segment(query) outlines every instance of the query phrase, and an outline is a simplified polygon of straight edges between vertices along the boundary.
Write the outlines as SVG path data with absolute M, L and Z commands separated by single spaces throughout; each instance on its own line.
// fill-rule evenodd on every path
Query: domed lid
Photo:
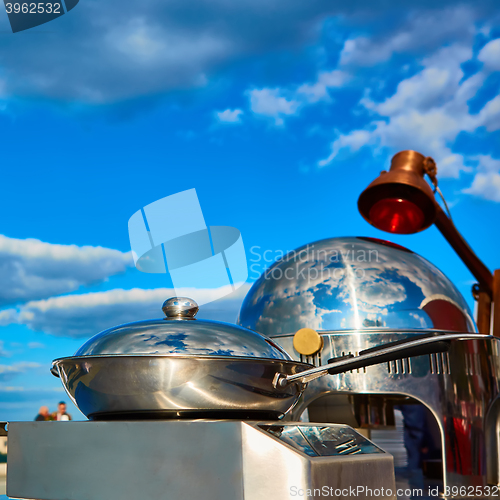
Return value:
M 476 328 L 466 301 L 454 285 L 441 271 L 428 261 L 415 253 L 397 244 L 372 238 L 356 237 L 326 239 L 308 244 L 289 253 L 278 260 L 254 283 L 245 298 L 239 314 L 238 324 L 269 336 L 293 334 L 302 328 L 309 328 L 319 331 L 337 331 L 435 329 L 465 332 L 475 332 Z
M 251 330 L 232 324 L 214 321 L 195 319 L 199 307 L 191 298 L 175 297 L 165 301 L 162 308 L 166 315 L 163 319 L 136 322 L 122 325 L 103 331 L 90 339 L 76 352 L 74 356 L 121 355 L 167 355 L 251 357 L 284 360 L 290 360 L 289 355 L 273 341 Z

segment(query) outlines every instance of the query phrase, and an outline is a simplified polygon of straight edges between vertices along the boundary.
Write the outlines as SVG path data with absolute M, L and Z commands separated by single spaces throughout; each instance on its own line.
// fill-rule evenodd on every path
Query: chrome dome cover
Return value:
M 289 253 L 272 265 L 253 285 L 244 299 L 238 318 L 238 324 L 268 336 L 294 333 L 301 328 L 308 327 L 318 331 L 420 329 L 438 329 L 469 332 L 477 332 L 476 327 L 466 301 L 454 285 L 443 273 L 427 260 L 403 247 L 386 241 L 360 237 L 328 238 L 303 246 Z
M 168 355 L 191 356 L 246 357 L 272 359 L 290 361 L 290 357 L 282 348 L 273 341 L 251 330 L 232 324 L 215 321 L 194 319 L 199 306 L 191 299 L 181 298 L 172 298 L 165 302 L 163 308 L 168 317 L 162 319 L 136 322 L 113 327 L 94 336 L 75 352 L 75 356 L 107 356 Z M 192 308 L 182 312 L 183 316 L 176 315 L 175 305 L 180 302 Z

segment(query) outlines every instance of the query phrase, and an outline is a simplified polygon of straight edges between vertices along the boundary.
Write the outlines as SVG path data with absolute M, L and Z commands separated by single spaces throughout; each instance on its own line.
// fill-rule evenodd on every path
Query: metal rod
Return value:
M 489 270 L 474 252 L 442 209 L 438 205 L 437 214 L 435 225 L 478 281 L 480 289 L 478 300 L 477 323 L 479 332 L 485 334 L 490 334 L 490 331 L 496 337 L 500 337 L 500 270 L 495 270 L 493 275 Z M 492 318 L 491 317 L 493 312 L 493 327 L 491 324 Z
M 477 319 L 476 321 L 479 333 L 486 334 L 490 334 L 491 328 L 491 299 L 488 293 L 481 290 L 477 297 L 478 306 L 477 307 Z
M 493 275 L 486 266 L 479 258 L 471 248 L 459 232 L 453 223 L 444 212 L 438 204 L 437 206 L 437 216 L 435 222 L 436 226 L 464 263 L 478 281 L 482 290 L 488 294 L 491 299 L 493 296 Z
M 493 289 L 494 293 L 493 294 L 493 332 L 492 332 L 495 337 L 500 337 L 500 269 L 494 270 Z

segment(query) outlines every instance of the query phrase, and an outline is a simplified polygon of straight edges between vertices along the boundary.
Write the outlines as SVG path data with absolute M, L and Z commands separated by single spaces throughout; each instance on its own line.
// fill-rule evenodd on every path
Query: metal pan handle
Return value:
M 463 333 L 464 334 L 423 335 L 416 338 L 389 343 L 359 352 L 359 356 L 343 357 L 324 365 L 292 375 L 277 373 L 274 378 L 273 383 L 274 387 L 283 388 L 294 382 L 305 384 L 315 379 L 328 374 L 337 374 L 377 364 L 409 357 L 447 351 L 449 347 L 449 342 L 453 340 L 478 340 L 490 337 L 486 335 Z

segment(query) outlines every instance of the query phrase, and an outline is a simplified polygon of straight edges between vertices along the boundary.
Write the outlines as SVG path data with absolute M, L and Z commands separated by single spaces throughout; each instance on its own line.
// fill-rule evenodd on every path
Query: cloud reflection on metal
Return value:
M 474 332 L 476 328 L 466 301 L 454 285 L 440 270 L 422 257 L 396 244 L 371 238 L 355 237 L 325 239 L 306 245 L 286 254 L 262 274 L 247 294 L 240 310 L 238 324 L 268 336 L 292 334 L 302 328 L 311 328 L 319 331 L 417 329 L 439 329 L 451 331 Z

